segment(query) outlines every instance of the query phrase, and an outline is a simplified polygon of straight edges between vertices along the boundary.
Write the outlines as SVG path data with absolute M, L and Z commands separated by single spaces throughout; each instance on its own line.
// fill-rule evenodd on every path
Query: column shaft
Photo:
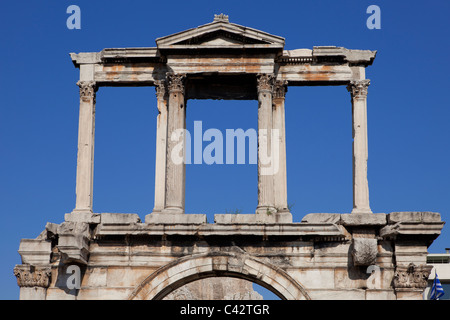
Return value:
M 369 192 L 367 174 L 368 146 L 367 123 L 367 89 L 370 83 L 370 80 L 360 80 L 358 81 L 352 81 L 347 88 L 351 94 L 352 100 L 353 143 L 353 208 L 352 213 L 372 213 L 369 204 Z
M 278 164 L 275 168 L 279 169 L 274 171 L 274 204 L 278 212 L 288 212 L 287 193 L 287 177 L 286 162 L 285 117 L 285 105 L 286 81 L 276 81 L 273 93 L 273 129 L 278 131 L 278 141 L 274 145 L 278 144 L 278 151 L 279 155 L 278 160 Z M 273 149 L 271 153 L 275 153 Z
M 167 123 L 168 119 L 167 104 L 166 88 L 164 80 L 159 80 L 155 82 L 156 87 L 157 105 L 159 112 L 157 118 L 156 147 L 155 176 L 155 195 L 153 212 L 160 212 L 165 208 L 166 178 L 166 163 L 167 141 Z
M 186 76 L 182 74 L 167 74 L 169 82 L 168 86 L 169 94 L 167 142 L 166 167 L 166 183 L 165 206 L 164 212 L 173 213 L 184 213 L 185 201 L 185 144 L 186 114 L 184 91 L 184 85 L 183 81 Z
M 74 212 L 80 212 L 93 213 L 93 180 L 94 158 L 94 145 L 95 123 L 95 105 L 96 85 L 94 81 L 80 81 L 77 83 L 80 88 L 80 101 L 79 120 L 78 143 L 77 165 L 76 186 L 76 204 Z
M 272 102 L 273 80 L 273 75 L 267 74 L 259 74 L 257 79 L 258 83 L 258 169 L 258 204 L 256 213 L 263 214 L 271 214 L 275 212 L 274 199 L 274 175 L 273 158 L 271 152 L 271 141 L 273 121 L 272 114 Z

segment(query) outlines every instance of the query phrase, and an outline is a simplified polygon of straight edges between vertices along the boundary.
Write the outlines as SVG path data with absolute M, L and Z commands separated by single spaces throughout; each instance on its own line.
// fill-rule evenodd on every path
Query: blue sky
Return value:
M 0 215 L 0 246 L 3 262 L 0 266 L 0 299 L 17 299 L 19 292 L 12 269 L 21 259 L 17 252 L 21 238 L 34 238 L 44 229 L 46 222 L 62 223 L 65 215 L 74 208 L 79 96 L 76 84 L 78 74 L 69 57 L 69 52 L 88 52 L 117 47 L 154 47 L 156 38 L 211 22 L 215 13 L 226 13 L 232 22 L 284 37 L 286 41 L 285 49 L 310 48 L 321 45 L 334 45 L 354 49 L 378 50 L 374 64 L 367 68 L 367 78 L 371 79 L 368 98 L 369 161 L 368 172 L 371 207 L 374 212 L 411 211 L 440 211 L 443 220 L 450 218 L 450 133 L 448 122 L 450 115 L 448 93 L 450 87 L 449 38 L 448 18 L 450 3 L 446 1 L 283 1 L 128 1 L 72 1 L 3 1 L 0 5 L 0 93 Z M 344 86 L 334 87 L 290 87 L 286 99 L 288 198 L 296 222 L 311 212 L 329 212 L 348 213 L 352 208 L 352 153 L 350 96 Z M 156 118 L 157 112 L 154 87 L 140 88 L 100 88 L 97 94 L 94 190 L 94 212 L 138 213 L 142 219 L 153 209 Z M 254 212 L 257 204 L 257 165 L 203 165 L 188 165 L 186 176 L 186 213 L 207 213 L 209 221 L 213 221 L 213 214 L 239 210 L 245 213 Z M 203 129 L 257 128 L 257 101 L 229 101 L 189 100 L 187 107 L 187 127 L 191 129 L 195 120 L 202 120 Z M 70 30 L 66 28 L 67 6 L 75 4 L 81 8 L 81 30 Z M 366 9 L 371 3 L 381 7 L 381 30 L 368 30 Z M 450 244 L 450 233 L 445 225 L 442 235 L 429 248 L 429 252 L 443 252 Z

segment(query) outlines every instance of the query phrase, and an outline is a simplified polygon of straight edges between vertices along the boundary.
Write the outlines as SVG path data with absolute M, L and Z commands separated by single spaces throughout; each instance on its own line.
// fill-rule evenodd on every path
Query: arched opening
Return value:
M 183 286 L 196 280 L 212 277 L 233 277 L 251 281 L 268 289 L 282 299 L 287 300 L 301 300 L 310 299 L 305 289 L 288 274 L 283 270 L 266 262 L 260 261 L 254 257 L 249 256 L 245 254 L 233 252 L 212 252 L 214 253 L 202 254 L 180 258 L 157 270 L 150 275 L 135 288 L 128 299 L 147 300 L 160 300 L 175 290 Z
M 211 277 L 207 278 L 196 280 L 184 285 L 165 296 L 162 300 L 266 300 L 270 300 L 269 294 L 267 294 L 272 292 L 260 286 L 255 284 L 250 281 L 234 277 Z M 273 293 L 271 297 L 275 296 L 277 299 L 281 299 Z

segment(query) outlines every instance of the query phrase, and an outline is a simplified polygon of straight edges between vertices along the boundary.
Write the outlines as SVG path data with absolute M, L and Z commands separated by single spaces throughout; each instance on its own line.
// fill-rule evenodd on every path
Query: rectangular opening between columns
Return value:
M 156 119 L 158 112 L 154 87 L 101 87 L 97 93 L 95 141 L 94 188 L 93 206 L 96 213 L 106 212 L 129 213 L 138 213 L 141 219 L 153 209 L 155 164 Z

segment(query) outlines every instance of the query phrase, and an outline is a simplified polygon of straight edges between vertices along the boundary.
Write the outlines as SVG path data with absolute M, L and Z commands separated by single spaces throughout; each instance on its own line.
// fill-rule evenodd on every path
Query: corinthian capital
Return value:
M 95 104 L 95 93 L 97 90 L 96 82 L 94 81 L 78 81 L 77 84 L 79 86 L 80 90 L 80 98 L 84 101 L 88 101 L 93 98 Z
M 396 289 L 403 288 L 414 288 L 425 289 L 427 285 L 428 278 L 430 274 L 432 267 L 431 265 L 415 265 L 413 262 L 408 265 L 397 265 L 394 275 L 394 286 Z
M 156 95 L 158 99 L 164 99 L 166 92 L 166 85 L 165 80 L 157 80 L 156 79 L 155 84 Z
M 28 265 L 17 265 L 14 269 L 14 274 L 17 278 L 17 282 L 20 287 L 42 287 L 46 288 L 50 285 L 51 271 L 51 267 L 36 267 Z
M 347 87 L 347 89 L 351 94 L 353 99 L 354 98 L 366 98 L 367 96 L 367 91 L 369 84 L 370 86 L 370 82 L 369 78 L 364 80 L 355 80 L 351 81 Z
M 271 92 L 272 94 L 274 83 L 274 76 L 271 74 L 258 74 L 257 77 L 257 88 L 258 92 L 267 91 Z
M 284 99 L 287 91 L 287 83 L 289 83 L 285 80 L 280 80 L 282 81 L 275 81 L 275 83 L 273 89 L 273 98 L 280 98 Z
M 184 82 L 186 75 L 186 74 L 167 73 L 166 75 L 168 79 L 168 88 L 169 92 L 184 92 Z

